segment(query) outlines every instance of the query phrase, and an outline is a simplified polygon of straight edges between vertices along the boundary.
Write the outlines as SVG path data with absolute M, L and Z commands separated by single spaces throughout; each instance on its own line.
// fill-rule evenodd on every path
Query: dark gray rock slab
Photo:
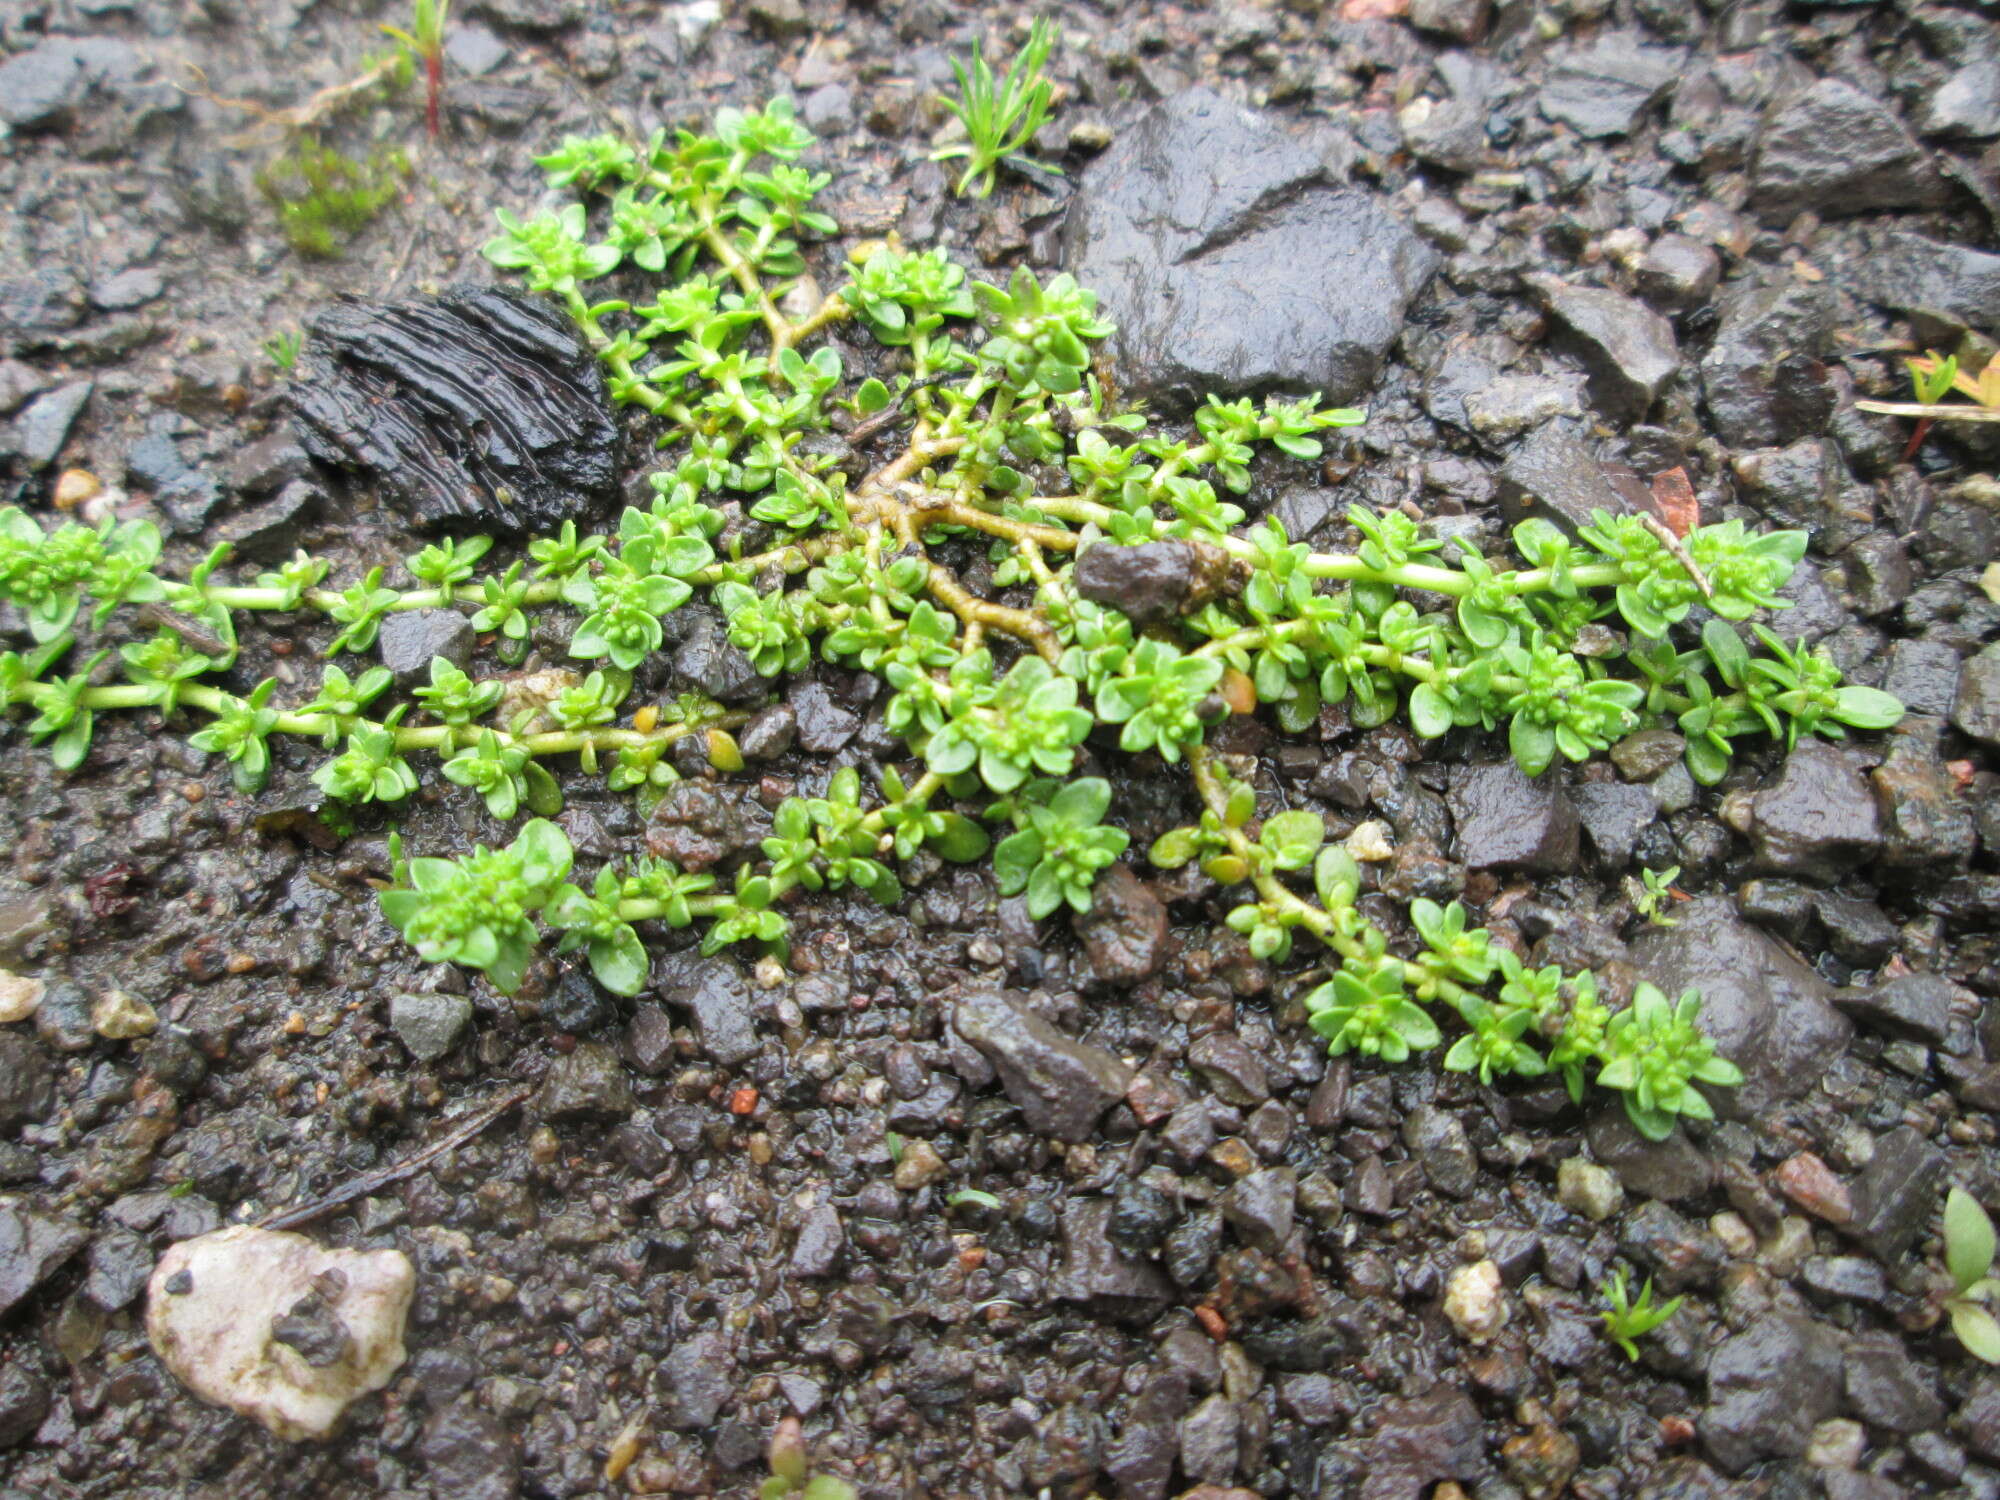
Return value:
M 1802 1458 L 1815 1425 L 1840 1410 L 1844 1366 L 1838 1336 L 1830 1329 L 1797 1314 L 1769 1313 L 1716 1347 L 1708 1369 L 1708 1402 L 1699 1419 L 1700 1438 L 1712 1459 L 1729 1473 L 1740 1473 L 1761 1458 Z
M 1031 1129 L 1074 1143 L 1088 1139 L 1100 1115 L 1126 1093 L 1133 1071 L 1105 1049 L 1070 1038 L 1021 1002 L 995 989 L 968 993 L 953 1009 L 953 1028 L 991 1061 L 1007 1094 Z
M 1871 787 L 1849 753 L 1820 739 L 1807 739 L 1793 748 L 1773 783 L 1757 793 L 1752 802 L 1752 835 L 1760 869 L 1828 883 L 1866 862 L 1882 849 L 1883 838 L 1879 814 Z
M 1170 97 L 1121 134 L 1084 175 L 1070 207 L 1064 238 L 1064 265 L 1100 296 L 1099 311 L 1119 325 L 1108 346 L 1123 394 L 1182 409 L 1212 392 L 1319 391 L 1329 401 L 1350 401 L 1365 391 L 1437 263 L 1437 254 L 1389 212 L 1373 193 L 1341 184 L 1322 152 L 1272 120 L 1198 87 Z
M 1537 275 L 1527 282 L 1558 327 L 1558 342 L 1574 349 L 1588 369 L 1591 398 L 1601 413 L 1615 420 L 1638 420 L 1682 366 L 1674 326 L 1646 305 L 1609 289 L 1573 285 L 1553 276 Z
M 1831 217 L 1889 209 L 1939 206 L 1946 200 L 1946 186 L 1923 149 L 1886 104 L 1839 78 L 1826 78 L 1774 109 L 1759 132 L 1751 174 L 1750 206 L 1769 222 L 1782 223 L 1806 208 Z
M 1575 870 L 1579 856 L 1580 822 L 1575 807 L 1551 777 L 1529 778 L 1512 761 L 1461 767 L 1454 774 L 1448 799 L 1456 830 L 1456 858 L 1474 869 L 1515 868 L 1551 873 Z
M 1639 33 L 1609 32 L 1589 42 L 1552 52 L 1549 67 L 1538 101 L 1542 113 L 1590 138 L 1616 137 L 1632 132 L 1645 110 L 1662 98 L 1680 75 L 1686 55 L 1681 49 L 1644 46 Z

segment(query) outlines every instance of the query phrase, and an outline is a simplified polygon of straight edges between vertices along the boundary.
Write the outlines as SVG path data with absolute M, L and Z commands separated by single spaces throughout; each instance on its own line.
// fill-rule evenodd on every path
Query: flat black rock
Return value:
M 1100 298 L 1100 311 L 1118 325 L 1108 344 L 1122 395 L 1185 408 L 1209 392 L 1320 391 L 1327 401 L 1351 401 L 1373 381 L 1380 358 L 1403 328 L 1405 311 L 1431 277 L 1438 256 L 1367 191 L 1343 186 L 1321 153 L 1265 117 L 1197 87 L 1169 97 L 1135 124 L 1085 173 L 1065 226 L 1064 264 Z
M 314 458 L 369 478 L 389 505 L 422 527 L 514 532 L 549 530 L 614 493 L 619 473 L 620 438 L 609 412 L 601 370 L 566 318 L 550 307 L 497 289 L 466 286 L 401 303 L 340 302 L 312 321 L 289 393 L 302 442 Z

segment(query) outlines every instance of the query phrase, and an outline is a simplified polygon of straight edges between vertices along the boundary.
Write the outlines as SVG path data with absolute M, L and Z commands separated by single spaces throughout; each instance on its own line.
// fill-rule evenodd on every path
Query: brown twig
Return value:
M 391 75 L 399 66 L 400 58 L 392 55 L 348 81 L 322 88 L 298 106 L 274 110 L 250 100 L 222 97 L 209 89 L 205 72 L 192 62 L 186 64 L 199 86 L 176 85 L 181 91 L 204 99 L 216 106 L 256 116 L 258 128 L 227 139 L 224 144 L 231 147 L 258 144 L 271 138 L 267 132 L 295 132 L 309 129 Z
M 407 1178 L 437 1158 L 481 1134 L 506 1113 L 526 1100 L 534 1091 L 534 1085 L 518 1085 L 452 1129 L 444 1137 L 391 1166 L 364 1173 L 316 1201 L 267 1216 L 257 1227 L 276 1230 L 287 1229 L 313 1221 L 359 1198 L 367 1196 Z

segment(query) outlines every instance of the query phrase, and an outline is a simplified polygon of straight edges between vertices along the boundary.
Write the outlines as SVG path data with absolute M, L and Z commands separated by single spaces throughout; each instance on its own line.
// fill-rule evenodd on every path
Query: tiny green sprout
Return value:
M 1630 1300 L 1626 1272 L 1622 1266 L 1615 1269 L 1612 1275 L 1598 1290 L 1607 1307 L 1600 1313 L 1608 1337 L 1635 1363 L 1639 1357 L 1636 1340 L 1647 1335 L 1668 1321 L 1684 1302 L 1684 1296 L 1678 1294 L 1657 1308 L 1652 1304 L 1653 1284 L 1650 1276 L 1643 1285 L 1635 1302 Z
M 1673 889 L 1673 883 L 1681 873 L 1679 866 L 1670 866 L 1662 870 L 1641 870 L 1639 882 L 1633 889 L 1633 905 L 1635 912 L 1651 925 L 1661 927 L 1678 926 L 1678 919 L 1668 914 L 1671 902 L 1678 899 Z
M 857 1500 L 853 1485 L 830 1476 L 812 1474 L 809 1456 L 798 1418 L 789 1416 L 779 1420 L 768 1451 L 769 1478 L 757 1489 L 758 1500 Z
M 1944 1214 L 1945 1261 L 1955 1292 L 1943 1302 L 1957 1339 L 1968 1352 L 1985 1363 L 2000 1365 L 2000 1322 L 1988 1306 L 2000 1292 L 2000 1280 L 1995 1277 L 1996 1233 L 1988 1213 L 1972 1195 L 1955 1186 L 1948 1191 Z
M 949 1194 L 946 1201 L 950 1207 L 969 1205 L 997 1212 L 1003 1207 L 1002 1202 L 996 1195 L 982 1190 L 969 1188 L 960 1188 Z
M 302 335 L 296 330 L 280 330 L 270 335 L 263 343 L 262 348 L 276 369 L 288 374 L 294 370 L 302 349 Z
M 953 58 L 953 66 L 960 85 L 960 99 L 944 101 L 964 126 L 967 139 L 946 145 L 933 153 L 932 160 L 966 159 L 967 167 L 954 187 L 957 195 L 984 198 L 991 194 L 999 165 L 1024 166 L 1061 174 L 1059 168 L 1021 154 L 1049 115 L 1053 86 L 1043 73 L 1049 54 L 1060 38 L 1060 31 L 1044 17 L 1034 21 L 1029 38 L 997 84 L 979 41 L 974 42 L 969 65 Z
M 904 1139 L 900 1134 L 894 1131 L 887 1131 L 885 1135 L 885 1146 L 890 1158 L 892 1165 L 899 1166 L 902 1161 L 906 1147 Z

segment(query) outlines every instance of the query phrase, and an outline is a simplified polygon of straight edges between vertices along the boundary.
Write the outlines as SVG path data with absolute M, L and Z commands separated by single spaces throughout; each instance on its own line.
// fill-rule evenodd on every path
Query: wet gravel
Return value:
M 252 122 L 179 84 L 282 108 L 356 71 L 382 15 L 263 1 L 203 8 L 29 0 L 0 14 L 0 501 L 47 507 L 67 470 L 87 470 L 117 509 L 158 519 L 180 570 L 225 538 L 260 565 L 307 544 L 349 577 L 415 549 L 391 510 L 312 463 L 291 434 L 264 342 L 348 292 L 385 302 L 475 279 L 491 207 L 534 204 L 533 151 L 565 130 L 686 124 L 784 87 L 817 131 L 849 239 L 895 232 L 993 266 L 1075 264 L 1146 229 L 1135 183 L 1187 191 L 1186 251 L 1122 288 L 1129 387 L 1174 403 L 1192 380 L 1340 385 L 1372 412 L 1318 474 L 1272 466 L 1248 502 L 1322 545 L 1342 542 L 1345 505 L 1405 506 L 1481 544 L 1530 509 L 1574 521 L 1678 465 L 1704 512 L 1804 527 L 1814 538 L 1784 623 L 1913 708 L 1893 734 L 1748 752 L 1720 788 L 1696 789 L 1665 734 L 1529 786 L 1484 738 L 1232 723 L 1223 748 L 1257 757 L 1261 808 L 1309 807 L 1368 850 L 1370 913 L 1393 933 L 1410 898 L 1453 899 L 1535 962 L 1596 967 L 1608 994 L 1701 983 L 1707 1023 L 1748 1075 L 1717 1123 L 1655 1144 L 1556 1087 L 1486 1089 L 1436 1067 L 1330 1063 L 1300 1023 L 1304 970 L 1255 961 L 1198 875 L 1108 875 L 1090 920 L 1033 922 L 981 872 L 919 863 L 894 911 L 834 898 L 802 905 L 788 974 L 652 932 L 653 984 L 628 1003 L 545 961 L 514 998 L 413 960 L 375 910 L 384 828 L 321 829 L 309 747 L 288 747 L 258 799 L 156 722 L 107 714 L 85 767 L 62 778 L 14 732 L 0 743 L 0 968 L 46 983 L 34 1017 L 0 1027 L 0 1483 L 45 1495 L 751 1495 L 782 1416 L 866 1496 L 1559 1496 L 2000 1494 L 2000 1385 L 1938 1326 L 1938 1208 L 1948 1182 L 2000 1206 L 2000 605 L 1978 582 L 2000 549 L 1988 434 L 1940 425 L 1907 464 L 1902 425 L 1853 412 L 1854 395 L 1902 396 L 1901 353 L 1999 334 L 2000 48 L 1976 7 L 1663 0 L 1303 0 L 1284 6 L 1063 8 L 1062 105 L 1039 147 L 1069 170 L 961 204 L 926 157 L 952 49 L 1026 19 L 1012 7 L 467 0 L 452 30 L 446 141 L 425 145 L 413 100 L 362 109 L 335 139 L 404 144 L 417 166 L 404 197 L 333 263 L 289 252 L 250 177 L 270 148 L 230 144 Z M 410 1153 L 513 1089 L 527 1101 L 430 1167 L 309 1227 L 324 1244 L 404 1250 L 418 1271 L 405 1369 L 327 1445 L 290 1446 L 184 1392 L 147 1349 L 141 1288 L 166 1244 L 312 1200 Z M 894 752 L 868 684 L 832 671 L 791 683 L 743 736 L 750 772 L 683 783 L 652 817 L 574 777 L 563 823 L 588 860 L 643 850 L 724 863 L 759 837 L 778 798 Z M 711 616 L 692 611 L 650 691 L 764 699 Z M 1629 1365 L 1597 1327 L 1595 1285 L 1620 1261 L 1687 1303 Z M 229 686 L 308 684 L 328 632 L 250 626 Z M 1136 850 L 1191 810 L 1179 776 L 1105 755 Z M 428 852 L 506 838 L 474 799 L 432 777 L 404 836 Z M 382 648 L 403 671 L 477 648 L 452 621 L 402 616 Z M 1214 286 L 1278 290 L 1351 252 L 1373 269 L 1299 299 L 1241 295 L 1178 327 Z M 1627 875 L 1679 864 L 1676 928 L 1636 919 Z

